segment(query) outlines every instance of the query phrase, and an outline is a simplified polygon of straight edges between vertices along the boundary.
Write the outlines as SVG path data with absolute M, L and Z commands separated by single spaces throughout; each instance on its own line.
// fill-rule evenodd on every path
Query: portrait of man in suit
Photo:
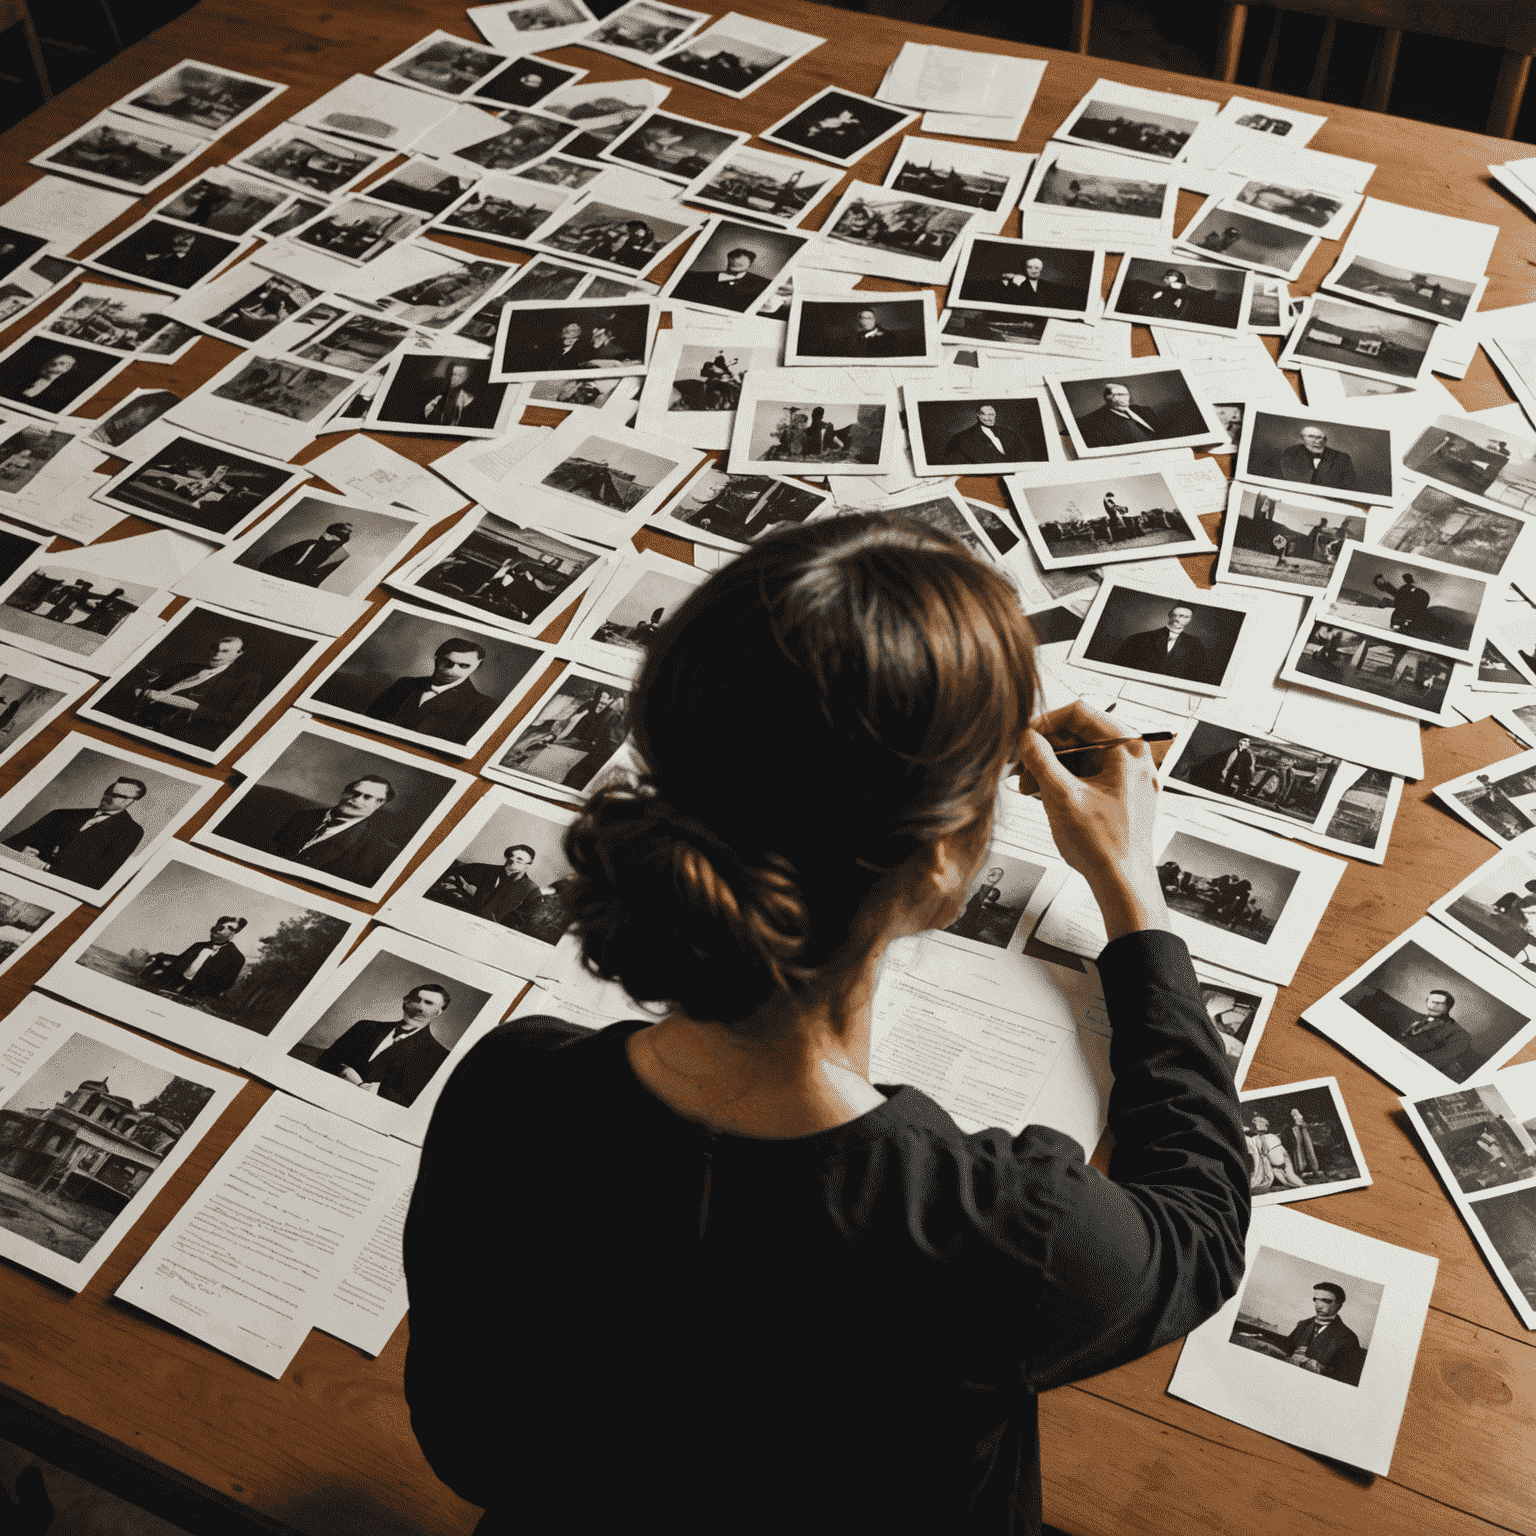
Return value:
M 680 279 L 670 297 L 685 302 L 692 302 L 744 312 L 764 293 L 769 285 L 769 279 L 750 270 L 757 259 L 757 253 L 741 246 L 727 251 L 724 268 L 713 271 L 691 270 Z
M 973 422 L 948 436 L 940 455 L 931 457 L 931 462 L 953 465 L 1013 463 L 1046 459 L 1047 455 L 1045 442 L 1038 432 L 1030 434 L 1031 441 L 1017 431 L 1001 424 L 997 404 L 987 402 L 975 406 Z
M 207 941 L 195 941 L 177 954 L 165 952 L 154 954 L 139 973 L 139 983 L 194 1000 L 221 996 L 233 986 L 244 968 L 247 957 L 232 941 L 248 924 L 244 917 L 223 914 L 212 924 Z
M 408 1109 L 449 1056 L 448 1050 L 433 1036 L 430 1025 L 451 1003 L 451 995 L 442 984 L 428 981 L 410 989 L 402 1000 L 401 1017 L 395 1021 L 358 1020 L 324 1051 L 315 1065 L 364 1091 Z
M 124 776 L 107 785 L 95 808 L 52 810 L 21 831 L 5 839 L 6 847 L 35 855 L 54 876 L 97 890 L 119 869 L 142 841 L 144 828 L 127 812 L 147 793 L 147 786 L 140 779 Z
M 448 638 L 436 648 L 431 675 L 401 677 L 378 694 L 364 712 L 369 717 L 410 730 L 465 745 L 490 717 L 498 702 L 477 691 L 470 679 L 485 659 L 485 646 L 468 638 Z
M 527 366 L 548 371 L 573 371 L 583 367 L 591 360 L 592 352 L 582 325 L 573 320 L 564 323 L 557 334 L 533 349 Z M 510 367 L 515 365 L 510 357 L 506 363 Z
M 1344 1288 L 1331 1280 L 1314 1285 L 1312 1297 L 1314 1317 L 1302 1319 L 1286 1337 L 1276 1342 L 1255 1342 L 1251 1347 L 1303 1369 L 1352 1386 L 1358 1385 L 1363 1359 L 1358 1335 L 1340 1318 L 1339 1313 L 1347 1298 Z
M 1405 1024 L 1396 1036 L 1399 1042 L 1433 1067 L 1458 1081 L 1463 1081 L 1467 1073 L 1460 1060 L 1463 1053 L 1474 1050 L 1474 1043 L 1470 1034 L 1453 1016 L 1455 996 L 1442 988 L 1427 993 L 1423 1012 Z
M 525 933 L 531 931 L 529 918 L 541 899 L 555 894 L 554 886 L 540 886 L 530 873 L 537 856 L 536 850 L 528 844 L 515 844 L 503 849 L 503 864 L 479 863 L 457 863 L 437 883 L 430 895 L 435 899 L 450 901 L 479 918 Z
M 45 360 L 33 380 L 13 393 L 17 401 L 31 405 L 42 411 L 55 412 L 65 409 L 79 391 L 79 381 L 69 377 L 76 367 L 76 359 L 67 352 L 58 352 Z
M 233 634 L 216 640 L 202 659 L 185 661 L 166 668 L 147 667 L 131 692 L 133 721 L 147 728 L 206 749 L 217 749 L 258 707 L 266 691 L 263 677 L 246 659 L 243 638 Z
M 270 850 L 285 858 L 360 885 L 374 885 L 400 851 L 397 845 L 368 823 L 373 815 L 396 796 L 394 786 L 382 776 L 368 775 L 348 783 L 336 803 L 328 809 L 313 808 L 292 814 L 272 835 Z
M 1327 431 L 1315 425 L 1307 425 L 1300 430 L 1300 442 L 1283 449 L 1279 457 L 1279 478 L 1296 482 L 1349 491 L 1358 489 L 1356 470 L 1350 455 L 1342 450 L 1327 447 Z
M 319 586 L 349 560 L 348 542 L 353 531 L 353 524 L 346 522 L 338 522 L 328 526 L 323 532 L 314 538 L 297 541 L 274 552 L 261 561 L 257 568 L 260 573 L 314 588 Z
M 1111 658 L 1112 664 L 1154 674 L 1200 682 L 1211 682 L 1209 654 L 1200 640 L 1186 632 L 1194 616 L 1193 608 L 1183 604 L 1176 604 L 1168 610 L 1163 627 L 1131 635 L 1121 642 Z
M 1078 423 L 1085 446 L 1095 448 L 1137 444 L 1169 435 L 1156 414 L 1149 407 L 1134 404 L 1130 389 L 1124 384 L 1107 384 L 1103 390 L 1103 405 L 1080 419 Z
M 914 341 L 907 331 L 888 328 L 880 324 L 875 310 L 861 307 L 855 314 L 853 327 L 840 333 L 841 351 L 844 355 L 880 357 L 920 355 L 922 351 L 921 340 Z
M 963 297 L 1027 307 L 1069 307 L 1074 296 L 1061 284 L 1044 278 L 1045 262 L 1037 255 L 1030 255 L 1017 267 L 1002 271 L 991 281 L 978 286 L 982 290 L 972 293 L 968 288 Z

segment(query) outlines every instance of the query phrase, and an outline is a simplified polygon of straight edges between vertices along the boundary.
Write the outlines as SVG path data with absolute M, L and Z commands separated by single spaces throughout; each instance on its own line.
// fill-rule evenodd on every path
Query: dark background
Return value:
M 951 436 L 975 424 L 977 409 L 990 403 L 997 411 L 996 431 L 1015 434 L 1023 441 L 1027 457 L 1032 461 L 1048 462 L 1048 452 L 1041 413 L 1041 402 L 1032 396 L 1024 399 L 1010 399 L 1005 395 L 919 402 L 915 406 L 925 455 L 930 464 L 943 463 L 942 456 Z M 1056 429 L 1053 419 L 1047 429 L 1054 433 Z
M 1222 676 L 1230 660 L 1246 615 L 1230 612 L 1179 596 L 1141 592 L 1121 587 L 1109 595 L 1094 634 L 1083 654 L 1088 659 L 1109 664 L 1120 643 L 1129 636 L 1163 627 L 1169 610 L 1177 605 L 1191 608 L 1193 617 L 1183 633 L 1200 640 L 1210 659 L 1213 682 Z M 1166 685 L 1177 688 L 1183 679 L 1169 677 Z
M 1384 429 L 1306 419 L 1273 412 L 1260 405 L 1250 410 L 1248 428 L 1252 435 L 1248 466 L 1250 473 L 1279 479 L 1279 457 L 1287 447 L 1301 443 L 1300 431 L 1303 426 L 1317 425 L 1326 432 L 1326 446 L 1349 454 L 1353 462 L 1359 488 L 1368 494 L 1390 494 L 1392 481 L 1389 433 Z M 1302 482 L 1295 482 L 1298 491 L 1314 492 L 1316 488 Z
M 960 302 L 975 295 L 975 281 L 992 279 L 1005 271 L 1023 271 L 1025 263 L 1034 255 L 1043 263 L 1042 283 L 1056 283 L 1073 289 L 1074 302 L 1080 300 L 1086 306 L 1093 267 L 1093 251 L 1037 245 L 1011 239 L 978 237 L 973 244 L 958 295 Z
M 1079 423 L 1106 404 L 1104 389 L 1112 384 L 1124 384 L 1130 391 L 1130 408 L 1134 411 L 1144 406 L 1155 414 L 1165 437 L 1191 436 L 1204 430 L 1204 423 L 1183 375 L 1176 364 L 1170 363 L 1168 373 L 1152 372 L 1122 377 L 1109 373 L 1088 379 L 1062 381 L 1060 387 L 1074 417 Z M 1155 448 L 1159 439 L 1154 439 L 1145 445 L 1148 449 Z

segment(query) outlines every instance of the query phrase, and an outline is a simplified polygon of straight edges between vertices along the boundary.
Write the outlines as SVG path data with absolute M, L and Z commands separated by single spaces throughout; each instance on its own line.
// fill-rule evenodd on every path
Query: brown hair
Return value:
M 761 541 L 695 591 L 654 637 L 634 694 L 633 735 L 647 773 L 595 792 L 565 841 L 576 876 L 567 900 L 588 968 L 644 1001 L 667 1000 L 698 1019 L 738 1024 L 780 994 L 797 994 L 845 969 L 832 963 L 855 933 L 855 917 L 879 885 L 939 839 L 988 825 L 993 795 L 1033 709 L 1032 637 L 1010 583 L 951 536 L 910 520 L 860 513 L 781 531 Z

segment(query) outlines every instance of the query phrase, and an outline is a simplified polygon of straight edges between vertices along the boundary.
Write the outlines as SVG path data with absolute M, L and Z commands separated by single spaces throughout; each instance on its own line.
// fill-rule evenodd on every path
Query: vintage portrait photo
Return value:
M 1036 244 L 1028 241 L 972 234 L 965 239 L 959 252 L 951 289 L 952 302 L 982 310 L 1010 314 L 1055 316 L 1077 320 L 1092 319 L 1101 309 L 1103 250 Z
M 1262 1247 L 1247 1272 L 1231 1343 L 1350 1387 L 1359 1387 L 1385 1287 L 1360 1277 L 1318 1265 L 1276 1249 Z
M 1367 505 L 1391 505 L 1395 499 L 1396 486 L 1392 429 L 1333 420 L 1321 414 L 1284 411 L 1256 402 L 1245 413 L 1243 442 L 1235 472 L 1235 478 Z
M 561 639 L 561 652 L 619 675 L 628 675 L 643 665 L 649 646 L 664 622 L 677 611 L 706 577 L 706 573 L 652 552 L 646 551 L 626 558 L 593 604 L 585 609 Z
M 0 402 L 28 413 L 55 416 L 71 412 L 79 402 L 121 372 L 130 359 L 115 352 L 35 333 L 24 338 L 0 355 Z
M 733 220 L 715 219 L 708 224 L 685 258 L 679 262 L 663 291 L 663 297 L 692 305 L 733 314 L 748 314 L 809 242 L 806 236 L 786 232 L 756 229 Z
M 870 150 L 915 122 L 919 114 L 830 86 L 757 135 L 766 142 L 846 168 L 850 167 Z
M 1461 278 L 1400 267 L 1358 252 L 1338 264 L 1322 281 L 1321 286 L 1329 291 L 1358 297 L 1370 303 L 1409 314 L 1429 317 L 1442 324 L 1457 324 L 1476 308 L 1487 278 Z
M 1224 206 L 1213 196 L 1202 206 L 1176 243 L 1199 254 L 1289 281 L 1296 280 L 1320 241 L 1316 235 Z
M 1528 513 L 1536 503 L 1536 441 L 1482 424 L 1464 416 L 1439 416 L 1422 431 L 1403 455 L 1403 467 L 1448 489 L 1473 495 L 1492 503 Z
M 1310 618 L 1304 622 L 1280 675 L 1282 680 L 1296 682 L 1342 697 L 1432 723 L 1446 723 L 1446 698 L 1455 664 L 1449 657 L 1406 643 Z
M 1326 597 L 1317 605 L 1318 620 L 1407 637 L 1428 650 L 1470 663 L 1480 653 L 1484 606 L 1490 591 L 1489 579 L 1421 557 L 1410 557 L 1353 542 L 1341 550 Z
M 251 236 L 228 236 L 189 227 L 151 215 L 85 259 L 86 264 L 118 277 L 124 278 L 180 296 L 204 281 L 253 242 Z
M 447 436 L 486 437 L 495 436 L 507 406 L 507 385 L 490 381 L 491 360 L 483 357 L 408 352 L 396 355 L 366 417 L 369 425 L 384 430 L 424 432 Z
M 257 172 L 291 188 L 306 188 L 331 198 L 346 192 L 392 157 L 384 150 L 308 132 L 290 124 L 277 129 L 230 162 L 232 168 Z
M 1276 863 L 1236 847 L 1226 846 L 1181 830 L 1166 843 L 1158 869 L 1159 879 L 1169 910 L 1260 944 L 1269 943 L 1299 880 L 1299 869 Z
M 1315 828 L 1329 801 L 1331 791 L 1344 765 L 1338 758 L 1301 745 L 1201 720 L 1165 758 L 1162 769 L 1165 780 L 1230 807 L 1262 812 L 1268 816 Z
M 797 225 L 816 201 L 839 180 L 836 173 L 814 163 L 744 145 L 729 151 L 682 194 L 689 202 L 740 213 L 786 228 Z
M 1372 1182 L 1336 1080 L 1328 1077 L 1243 1093 L 1241 1114 L 1250 1162 L 1250 1193 L 1255 1205 L 1281 1204 L 1368 1186 Z
M 366 924 L 366 917 L 179 842 L 165 846 L 47 974 L 48 989 L 85 1006 L 233 1066 L 241 1066 L 313 982 L 334 967 Z
M 774 397 L 758 394 L 749 387 L 737 412 L 729 464 L 734 472 L 761 467 L 772 473 L 819 465 L 819 472 L 880 474 L 888 455 L 888 434 L 895 435 L 896 404 L 851 398 L 847 400 L 820 400 L 808 392 L 802 401 L 776 394 L 795 380 L 773 376 Z
M 945 935 L 997 949 L 1007 949 L 1013 941 L 1032 897 L 1049 870 L 1048 865 L 1020 858 L 991 847 L 987 852 L 984 869 L 973 878 L 966 893 L 965 905 L 959 917 L 942 931 Z
M 176 434 L 165 446 L 112 479 L 96 494 L 98 499 L 127 512 L 184 529 L 221 543 L 227 541 L 309 475 L 301 468 L 248 454 L 185 432 Z
M 1155 447 L 1204 446 L 1222 443 L 1227 434 L 1205 398 L 1194 388 L 1182 365 L 1148 358 L 1110 375 L 1100 371 L 1089 374 L 1046 375 L 1046 382 L 1079 457 L 1094 457 L 1132 452 L 1149 445 Z
M 55 171 L 137 196 L 150 192 L 171 177 L 186 159 L 208 149 L 207 135 L 158 123 L 149 124 L 116 112 L 105 112 L 27 162 L 46 171 Z
M 1039 473 L 1008 476 L 1003 486 L 1041 565 L 1047 570 L 1070 569 L 1161 555 L 1209 550 L 1211 546 L 1197 517 L 1182 510 L 1174 491 L 1159 471 L 1120 475 L 1095 470 L 1085 473 L 1076 466 L 1061 471 L 1060 478 Z
M 303 692 L 297 706 L 459 759 L 476 753 L 521 697 L 542 675 L 551 650 L 537 641 L 517 640 L 449 616 L 393 602 L 386 604 L 368 626 Z
M 1506 566 L 1521 564 L 1535 536 L 1527 535 L 1523 545 L 1520 536 L 1531 525 L 1526 518 L 1478 507 L 1432 485 L 1422 485 L 1379 539 L 1380 547 L 1409 556 L 1422 556 L 1494 577 L 1506 575 Z M 1514 561 L 1517 545 L 1522 559 Z
M 492 378 L 504 382 L 591 373 L 597 377 L 644 373 L 659 320 L 658 306 L 652 301 L 643 299 L 629 302 L 575 301 L 559 305 L 530 302 L 509 303 L 502 308 L 492 359 Z
M 311 633 L 188 603 L 80 709 L 81 716 L 209 764 L 219 763 L 260 720 L 265 708 L 275 702 L 317 656 L 325 641 Z
M 903 392 L 914 464 L 920 474 L 999 474 L 1025 466 L 1058 461 L 1062 456 L 1054 414 L 1044 387 L 1007 389 L 994 396 L 958 396 L 948 392 L 928 394 L 917 386 L 906 385 Z
M 222 135 L 287 90 L 286 86 L 219 67 L 187 60 L 164 72 L 121 101 L 116 109 L 154 121 L 167 121 L 210 138 Z
M 485 511 L 477 521 L 451 530 L 408 575 L 393 579 L 391 585 L 441 606 L 523 634 L 537 634 L 584 588 L 603 551 Z
M 1368 522 L 1362 510 L 1306 495 L 1263 491 L 1234 482 L 1230 491 L 1217 570 L 1218 580 L 1273 590 L 1316 594 L 1327 587 L 1346 541 L 1364 542 Z
M 29 877 L 97 907 L 103 904 L 183 821 L 206 802 L 219 786 L 217 781 L 77 733 L 70 733 L 0 799 L 0 860 Z
M 1417 1101 L 1412 1107 L 1440 1153 L 1440 1158 L 1463 1194 L 1473 1194 L 1536 1178 L 1536 1138 L 1511 1108 L 1498 1084 L 1486 1084 Z
M 1536 863 L 1528 852 L 1500 852 L 1431 906 L 1430 913 L 1477 948 L 1528 979 L 1536 977 L 1536 930 L 1531 925 L 1531 914 L 1536 908 Z M 1470 802 L 1463 800 L 1461 804 L 1484 819 L 1501 809 L 1500 822 L 1519 827 L 1519 822 L 1531 820 L 1511 805 L 1507 808 L 1490 805 L 1483 811 L 1475 794 Z M 1499 795 L 1490 783 L 1480 787 L 1483 797 Z M 1528 793 L 1522 782 L 1514 786 L 1515 794 Z
M 1430 349 L 1436 330 L 1435 322 L 1320 295 L 1313 296 L 1282 352 L 1280 362 L 1283 367 L 1305 363 L 1392 382 L 1419 380 L 1428 366 Z
M 0 601 L 0 637 L 9 638 L 26 649 L 66 662 L 89 667 L 107 642 L 124 631 L 124 626 L 137 615 L 156 616 L 165 598 L 162 590 L 128 580 L 116 581 L 73 563 L 67 553 L 58 557 L 46 556 L 27 562 L 31 569 L 19 570 Z
M 1235 663 L 1248 611 L 1212 592 L 1200 592 L 1198 599 L 1187 599 L 1108 578 L 1101 586 L 1070 659 L 1102 672 L 1201 694 L 1221 697 L 1235 671 Z
M 531 244 L 553 253 L 567 253 L 616 272 L 643 275 L 697 226 L 701 219 L 676 204 L 646 202 L 642 205 L 627 205 L 603 200 L 594 194 L 541 231 Z
M 634 167 L 679 185 L 687 185 L 702 175 L 730 151 L 741 146 L 750 135 L 657 109 L 633 124 L 600 152 L 603 159 Z
M 652 67 L 661 72 L 677 76 L 739 100 L 827 40 L 732 11 L 714 22 L 707 30 L 688 39 L 657 59 Z
M 507 62 L 504 54 L 442 31 L 434 31 L 377 69 L 382 78 L 455 100 L 471 97 L 483 81 Z
M 826 493 L 796 481 L 764 475 L 735 475 L 712 466 L 699 472 L 676 499 L 650 520 L 654 525 L 666 528 L 672 521 L 682 525 L 679 535 L 716 548 L 742 550 L 776 527 L 799 525 L 832 503 Z
M 1246 331 L 1246 319 L 1253 278 L 1249 272 L 1202 263 L 1173 261 L 1128 255 L 1122 261 L 1104 313 L 1110 317 L 1172 328 L 1240 335 Z
M 785 344 L 785 365 L 809 363 L 819 366 L 866 363 L 878 359 L 910 366 L 941 362 L 942 354 L 937 328 L 936 299 L 931 289 L 908 295 L 881 295 L 873 300 L 829 300 L 797 293 L 793 297 Z
M 467 93 L 469 99 L 497 108 L 534 106 L 554 91 L 576 83 L 585 77 L 589 71 L 575 66 L 558 64 L 529 53 L 504 62 L 478 80 Z
M 484 775 L 499 782 L 514 784 L 530 781 L 536 787 L 562 794 L 562 798 L 580 800 L 624 745 L 629 731 L 629 691 L 626 685 L 582 667 L 572 667 L 512 736 L 507 749 L 485 766 Z
M 372 900 L 378 899 L 444 812 L 461 796 L 471 781 L 461 773 L 291 713 L 275 724 L 236 766 L 246 778 L 216 816 L 194 835 L 197 843 L 268 870 Z

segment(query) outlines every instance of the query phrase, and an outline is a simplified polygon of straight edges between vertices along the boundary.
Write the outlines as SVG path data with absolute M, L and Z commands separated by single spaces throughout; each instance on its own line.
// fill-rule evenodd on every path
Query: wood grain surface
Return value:
M 1429 802 L 1431 786 L 1518 750 L 1501 728 L 1489 722 L 1424 732 L 1425 780 L 1407 787 L 1385 866 L 1351 862 L 1293 986 L 1282 990 L 1245 1086 L 1260 1088 L 1327 1074 L 1338 1078 L 1375 1181 L 1371 1188 L 1305 1203 L 1306 1213 L 1438 1257 L 1440 1273 L 1390 1477 L 1371 1478 L 1251 1432 L 1166 1395 L 1178 1345 L 1042 1400 L 1046 1518 L 1076 1536 L 1279 1530 L 1292 1535 L 1532 1531 L 1531 1452 L 1536 1348 L 1495 1283 L 1385 1084 L 1298 1020 L 1298 1012 L 1423 914 L 1429 904 L 1491 855 L 1494 846 Z M 401 1390 L 405 1328 L 376 1362 L 322 1334 L 312 1334 L 283 1381 L 274 1382 L 111 1298 L 114 1289 L 270 1092 L 251 1082 L 87 1288 L 75 1298 L 17 1266 L 0 1263 L 0 1392 L 47 1408 L 90 1434 L 236 1501 L 277 1528 L 329 1536 L 452 1536 L 472 1530 L 478 1514 L 437 1482 L 415 1447 Z M 408 4 L 316 10 L 285 0 L 244 7 L 207 0 L 0 136 L 0 198 L 12 195 L 41 174 L 25 162 L 131 88 L 186 57 L 286 82 L 291 89 L 76 253 L 85 255 L 204 167 L 227 160 L 350 73 L 371 71 L 435 27 L 476 38 L 463 10 Z M 827 37 L 828 43 L 742 102 L 670 80 L 669 111 L 756 132 L 829 83 L 871 94 L 904 39 L 1046 59 L 1050 63 L 1017 148 L 1036 151 L 1097 77 L 1224 101 L 1232 88 L 1209 80 L 935 30 L 789 0 L 744 0 L 739 9 Z M 1536 300 L 1536 243 L 1530 218 L 1490 182 L 1484 168 L 1517 152 L 1507 141 L 1333 106 L 1312 147 L 1377 163 L 1370 196 L 1501 225 L 1483 308 Z M 235 347 L 204 336 L 176 365 L 133 364 L 85 408 L 99 416 L 137 386 L 166 385 L 186 394 L 237 355 Z M 9 1008 L 96 915 L 86 907 L 0 980 L 0 1007 Z M 1481 352 L 1465 380 L 1448 385 L 1469 409 L 1508 402 L 1508 395 Z M 607 55 L 572 47 L 550 55 L 588 68 L 590 80 L 629 78 L 638 71 Z M 61 721 L 0 770 L 6 789 L 60 739 Z M 442 438 L 380 436 L 396 451 L 426 463 L 455 446 Z M 840 180 L 880 181 L 897 147 L 893 139 Z M 1339 250 L 1325 241 L 1293 292 L 1311 293 Z M 687 561 L 690 545 L 646 532 L 640 542 Z M 995 479 L 963 480 L 962 492 L 1001 505 Z M 39 322 L 45 306 L 0 333 L 0 348 Z M 1305 110 L 1318 104 L 1245 88 L 1243 95 Z M 506 260 L 507 248 L 449 239 L 461 249 Z M 1199 583 L 1209 585 L 1211 557 L 1184 562 Z M 302 463 L 338 441 L 326 437 L 298 456 Z M 1182 193 L 1179 228 L 1200 200 Z M 1153 352 L 1148 332 L 1136 329 L 1136 354 Z M 130 520 L 111 537 L 147 530 Z M 865 278 L 866 290 L 902 286 Z M 557 1300 L 542 1325 L 558 1326 Z

